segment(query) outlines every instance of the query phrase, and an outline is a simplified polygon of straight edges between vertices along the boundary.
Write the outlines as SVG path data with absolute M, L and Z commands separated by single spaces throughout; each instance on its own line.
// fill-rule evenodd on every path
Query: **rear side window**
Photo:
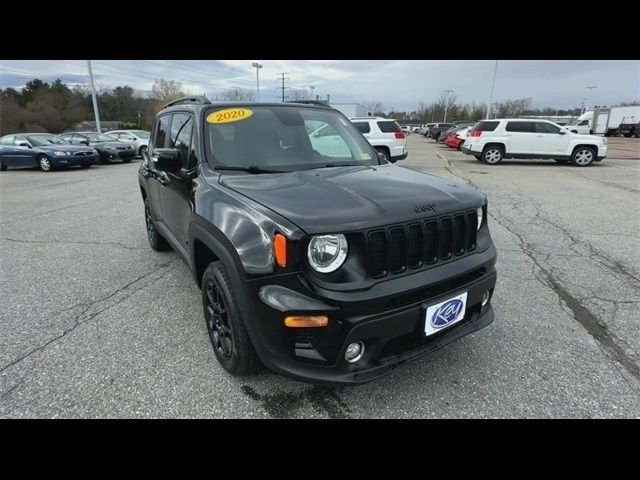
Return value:
M 370 131 L 370 126 L 368 122 L 354 122 L 353 125 L 362 133 L 369 133 Z
M 169 136 L 168 134 L 170 127 L 171 119 L 171 115 L 164 115 L 158 119 L 156 126 L 154 138 L 154 144 L 155 148 L 165 148 Z
M 14 136 L 6 136 L 1 139 L 0 142 L 1 145 L 13 145 Z
M 479 121 L 473 128 L 474 131 L 495 131 L 500 122 L 496 121 Z
M 508 122 L 506 127 L 506 131 L 513 132 L 531 133 L 535 133 L 536 129 L 535 128 L 534 122 Z
M 377 124 L 380 129 L 382 133 L 388 133 L 401 132 L 402 130 L 398 123 L 394 121 L 378 121 Z

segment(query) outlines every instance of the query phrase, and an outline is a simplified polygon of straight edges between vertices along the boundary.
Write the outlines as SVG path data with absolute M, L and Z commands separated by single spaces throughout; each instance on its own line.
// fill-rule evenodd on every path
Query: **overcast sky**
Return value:
M 240 60 L 214 61 L 149 60 L 131 61 L 98 60 L 92 63 L 97 84 L 109 87 L 128 85 L 140 91 L 149 91 L 155 79 L 161 78 L 179 81 L 189 93 L 213 95 L 232 86 L 256 89 L 255 70 L 250 64 L 255 61 L 264 65 L 260 71 L 261 101 L 275 101 L 280 99 L 278 72 L 288 72 L 286 86 L 293 88 L 315 87 L 315 93 L 323 97 L 330 93 L 332 102 L 346 103 L 373 100 L 382 101 L 386 109 L 413 110 L 419 101 L 432 102 L 445 89 L 453 89 L 459 102 L 482 102 L 488 100 L 495 60 L 442 60 L 424 61 L 408 60 L 376 61 L 366 60 L 346 61 L 318 60 L 306 61 Z M 587 86 L 596 86 L 591 95 L 590 105 L 609 105 L 625 101 L 640 100 L 640 61 L 535 61 L 499 61 L 493 100 L 516 98 L 531 98 L 534 107 L 577 107 L 588 94 Z M 0 87 L 21 87 L 34 76 L 50 82 L 58 78 L 71 85 L 88 81 L 86 62 L 82 60 L 13 61 L 0 61 Z

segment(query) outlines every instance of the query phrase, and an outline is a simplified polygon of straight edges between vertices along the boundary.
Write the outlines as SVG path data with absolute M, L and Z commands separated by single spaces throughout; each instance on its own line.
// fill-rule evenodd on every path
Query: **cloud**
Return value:
M 102 60 L 92 61 L 96 83 L 108 87 L 128 84 L 139 91 L 149 91 L 155 79 L 162 78 L 180 81 L 189 93 L 213 95 L 229 87 L 256 88 L 256 72 L 250 63 L 257 61 L 264 65 L 260 71 L 261 97 L 262 101 L 278 101 L 281 95 L 278 73 L 287 72 L 286 86 L 293 88 L 315 87 L 314 93 L 324 99 L 328 93 L 335 102 L 361 102 L 374 99 L 398 110 L 413 110 L 419 101 L 432 102 L 444 89 L 453 89 L 460 102 L 483 102 L 488 98 L 494 65 L 494 60 L 429 60 L 425 61 L 403 60 L 258 60 L 148 60 L 128 61 Z M 587 94 L 586 85 L 597 85 L 591 96 L 591 104 L 609 105 L 622 101 L 640 99 L 640 61 L 500 61 L 496 81 L 494 99 L 531 98 L 535 107 L 551 106 L 561 108 L 579 106 Z M 82 60 L 47 60 L 43 61 L 0 61 L 0 87 L 19 87 L 35 76 L 49 82 L 59 78 L 70 84 L 88 82 L 86 62 Z

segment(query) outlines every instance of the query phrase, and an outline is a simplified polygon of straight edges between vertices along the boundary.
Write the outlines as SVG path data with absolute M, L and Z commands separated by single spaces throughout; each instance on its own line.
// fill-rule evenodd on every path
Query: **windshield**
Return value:
M 206 124 L 206 144 L 212 166 L 221 169 L 226 168 L 279 171 L 290 171 L 333 166 L 362 165 L 377 165 L 379 162 L 375 151 L 358 130 L 345 118 L 337 112 L 329 110 L 289 106 L 254 106 L 247 108 L 227 109 L 209 112 Z M 239 111 L 244 113 L 240 116 L 228 119 L 223 116 Z
M 141 139 L 145 139 L 146 140 L 150 138 L 150 133 L 145 131 L 140 131 L 136 130 L 131 132 L 132 133 L 137 137 Z
M 118 139 L 109 135 L 97 133 L 87 133 L 85 134 L 90 141 L 98 143 L 107 142 L 116 142 L 119 140 Z
M 69 144 L 63 140 L 55 135 L 49 134 L 44 134 L 40 135 L 31 135 L 26 137 L 33 146 L 42 146 L 52 144 Z

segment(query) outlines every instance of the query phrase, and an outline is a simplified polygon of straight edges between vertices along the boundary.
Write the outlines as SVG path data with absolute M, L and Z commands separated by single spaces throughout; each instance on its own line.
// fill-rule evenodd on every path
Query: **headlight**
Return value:
M 68 153 L 64 151 L 55 151 L 53 152 L 55 156 L 64 156 L 68 155 Z
M 483 208 L 481 207 L 477 209 L 477 230 L 479 231 L 480 227 L 481 228 L 483 220 Z
M 344 262 L 346 258 L 348 250 L 348 246 L 346 238 L 343 234 L 333 234 L 331 235 L 322 235 L 313 237 L 309 243 L 307 257 L 312 268 L 317 271 L 323 273 L 329 273 L 334 271 L 340 267 Z

